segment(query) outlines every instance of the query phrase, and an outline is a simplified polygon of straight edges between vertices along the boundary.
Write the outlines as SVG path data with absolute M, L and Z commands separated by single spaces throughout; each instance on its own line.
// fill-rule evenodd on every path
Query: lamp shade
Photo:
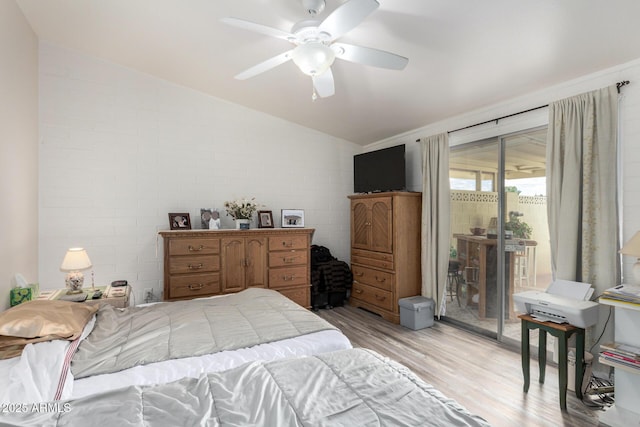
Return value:
M 625 244 L 620 250 L 619 252 L 624 255 L 627 255 L 636 257 L 640 257 L 640 230 L 628 241 Z
M 335 59 L 335 53 L 331 48 L 320 42 L 309 42 L 307 43 L 301 44 L 294 49 L 292 54 L 292 58 L 294 62 L 304 74 L 311 76 L 317 76 L 323 74 L 333 63 Z
M 86 251 L 82 248 L 70 248 L 67 252 L 63 260 L 62 264 L 60 268 L 61 271 L 77 271 L 87 269 L 92 267 L 92 264 L 90 260 Z

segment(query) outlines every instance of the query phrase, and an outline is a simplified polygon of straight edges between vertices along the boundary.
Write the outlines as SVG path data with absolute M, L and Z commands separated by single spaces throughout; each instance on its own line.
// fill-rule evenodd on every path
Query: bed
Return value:
M 31 314 L 24 314 L 12 323 L 23 329 L 25 320 L 44 315 L 42 305 L 49 303 L 59 304 L 65 310 L 81 311 L 84 323 L 74 315 L 74 320 L 82 325 L 79 331 L 61 330 L 60 307 L 55 307 L 53 316 L 44 321 L 47 331 L 30 331 L 30 335 L 41 336 L 55 330 L 60 338 L 25 344 L 19 356 L 0 361 L 0 403 L 36 403 L 78 398 L 123 387 L 169 383 L 184 378 L 196 378 L 203 374 L 227 370 L 255 360 L 273 360 L 290 357 L 324 353 L 352 347 L 349 340 L 335 327 L 277 292 L 265 289 L 249 289 L 239 293 L 226 296 L 157 304 L 146 307 L 133 307 L 122 310 L 105 305 L 89 310 L 85 304 L 45 301 L 34 301 L 24 304 L 24 310 L 31 308 Z M 10 311 L 0 314 L 0 335 L 13 324 L 2 316 Z
M 16 426 L 66 425 L 86 425 L 92 420 L 100 420 L 100 425 L 111 426 L 127 425 L 132 426 L 182 425 L 231 426 L 261 425 L 266 426 L 355 426 L 488 426 L 486 421 L 473 414 L 420 379 L 403 366 L 370 350 L 360 349 L 349 349 L 319 355 L 270 361 L 252 362 L 227 371 L 207 374 L 157 386 L 131 386 L 75 400 L 59 402 L 53 405 L 14 407 L 0 418 L 3 425 Z

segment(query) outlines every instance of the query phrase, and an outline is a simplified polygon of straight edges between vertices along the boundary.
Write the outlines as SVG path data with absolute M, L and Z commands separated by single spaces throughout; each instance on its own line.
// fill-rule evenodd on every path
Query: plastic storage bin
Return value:
M 434 311 L 435 303 L 433 299 L 420 296 L 413 296 L 415 297 L 402 298 L 398 301 L 400 308 L 400 322 L 402 326 L 415 330 L 431 327 L 434 322 Z

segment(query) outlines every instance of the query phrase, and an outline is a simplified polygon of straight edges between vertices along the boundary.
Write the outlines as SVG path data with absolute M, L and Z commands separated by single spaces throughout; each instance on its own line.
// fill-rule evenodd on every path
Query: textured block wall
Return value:
M 66 249 L 73 246 L 85 246 L 94 265 L 96 285 L 105 284 L 117 279 L 127 279 L 133 286 L 139 303 L 144 288 L 152 287 L 158 297 L 162 288 L 162 242 L 156 231 L 169 228 L 168 212 L 189 212 L 195 229 L 200 227 L 199 208 L 220 208 L 223 228 L 233 228 L 232 220 L 224 214 L 223 201 L 241 197 L 253 197 L 274 213 L 275 226 L 280 226 L 280 209 L 304 209 L 306 226 L 316 229 L 313 242 L 327 246 L 341 259 L 349 260 L 349 206 L 347 196 L 353 189 L 352 157 L 363 150 L 357 145 L 107 62 L 41 42 L 40 51 L 40 236 L 40 279 L 42 288 L 55 288 L 64 286 L 64 274 L 58 270 Z M 301 96 L 301 102 L 310 102 L 306 96 Z

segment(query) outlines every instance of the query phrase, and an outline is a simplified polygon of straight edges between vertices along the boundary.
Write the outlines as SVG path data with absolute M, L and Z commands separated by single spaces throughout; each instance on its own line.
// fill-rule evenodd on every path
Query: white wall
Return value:
M 9 307 L 9 289 L 15 284 L 13 280 L 15 273 L 21 273 L 30 282 L 38 282 L 38 186 L 38 100 L 37 96 L 38 48 L 37 38 L 14 1 L 0 1 L 0 200 L 2 200 L 0 211 L 0 311 Z
M 402 143 L 412 147 L 413 157 L 407 161 L 416 165 L 408 180 L 413 189 L 419 190 L 421 184 L 420 151 L 419 144 L 415 142 L 419 138 L 452 130 L 544 105 L 550 102 L 607 86 L 628 79 L 630 84 L 622 88 L 620 101 L 621 179 L 621 208 L 622 242 L 631 238 L 640 227 L 640 119 L 640 59 L 628 63 L 533 93 L 502 103 L 454 117 L 365 146 L 366 150 L 377 149 Z M 548 120 L 547 108 L 502 120 L 498 124 L 492 123 L 467 130 L 450 134 L 450 144 L 454 145 L 518 131 L 547 124 Z M 608 308 L 601 306 L 598 325 L 589 333 L 591 342 L 603 330 L 608 314 Z M 623 280 L 632 281 L 631 267 L 636 260 L 630 257 L 623 257 Z M 614 284 L 614 273 L 612 272 L 610 285 L 605 280 L 596 288 L 596 295 Z M 613 326 L 611 321 L 601 341 L 611 341 L 613 337 Z
M 156 231 L 169 228 L 168 212 L 189 212 L 194 228 L 200 228 L 199 208 L 219 208 L 224 229 L 234 227 L 222 208 L 224 201 L 240 197 L 253 197 L 274 213 L 274 223 L 280 226 L 280 209 L 292 208 L 305 210 L 305 225 L 316 229 L 313 243 L 328 246 L 336 257 L 349 261 L 349 206 L 347 196 L 353 189 L 352 156 L 363 151 L 360 146 L 95 58 L 45 43 L 40 44 L 40 275 L 42 288 L 64 287 L 64 274 L 58 270 L 66 249 L 73 246 L 85 246 L 94 265 L 96 285 L 106 284 L 116 279 L 126 279 L 134 286 L 140 303 L 142 288 L 152 287 L 158 296 L 162 288 L 162 242 Z

